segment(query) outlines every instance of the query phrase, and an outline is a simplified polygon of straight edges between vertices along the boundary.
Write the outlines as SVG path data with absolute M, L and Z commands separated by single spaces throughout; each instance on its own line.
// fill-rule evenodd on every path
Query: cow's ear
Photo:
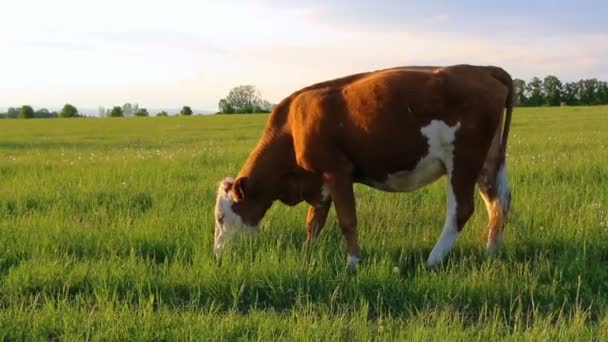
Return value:
M 236 196 L 237 201 L 241 201 L 242 200 L 246 197 L 247 191 L 247 184 L 248 178 L 246 177 L 239 177 L 235 182 L 233 187 L 235 196 Z
M 230 177 L 226 177 L 219 185 L 219 192 L 223 194 L 228 194 L 234 184 L 234 180 Z

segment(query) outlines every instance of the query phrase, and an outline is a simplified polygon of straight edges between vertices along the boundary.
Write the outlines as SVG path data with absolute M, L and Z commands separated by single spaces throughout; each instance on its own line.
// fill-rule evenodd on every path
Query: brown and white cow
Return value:
M 505 154 L 512 110 L 512 78 L 502 68 L 461 65 L 446 67 L 403 67 L 358 74 L 313 85 L 293 93 L 276 106 L 269 118 L 262 137 L 235 180 L 227 178 L 220 183 L 215 211 L 215 233 L 214 250 L 218 257 L 228 236 L 245 232 L 255 232 L 258 224 L 276 199 L 290 206 L 306 201 L 310 204 L 306 224 L 308 241 L 315 240 L 325 223 L 332 201 L 346 242 L 349 268 L 354 268 L 360 259 L 353 182 L 362 183 L 381 190 L 393 192 L 409 192 L 431 183 L 446 174 L 448 178 L 446 219 L 443 230 L 427 261 L 429 267 L 437 265 L 446 256 L 474 209 L 474 189 L 477 184 L 487 207 L 489 218 L 488 249 L 494 252 L 501 244 L 504 223 L 511 203 L 505 163 Z

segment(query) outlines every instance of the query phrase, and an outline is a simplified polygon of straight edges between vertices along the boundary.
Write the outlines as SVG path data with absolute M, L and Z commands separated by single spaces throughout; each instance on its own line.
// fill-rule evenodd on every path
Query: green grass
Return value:
M 445 208 L 445 179 L 411 194 L 389 194 L 357 185 L 360 239 L 367 262 L 354 277 L 346 273 L 342 238 L 333 211 L 318 244 L 304 247 L 306 205 L 290 208 L 276 203 L 267 214 L 256 239 L 243 239 L 230 246 L 221 265 L 216 264 L 212 251 L 214 198 L 219 179 L 236 174 L 260 135 L 267 116 L 234 116 L 102 119 L 8 120 L 0 121 L 0 339 L 192 340 L 431 340 L 571 340 L 608 339 L 608 107 L 516 109 L 508 154 L 514 206 L 506 233 L 506 249 L 492 258 L 484 252 L 486 210 L 478 197 L 476 211 L 444 264 L 432 271 L 423 265 L 442 228 Z

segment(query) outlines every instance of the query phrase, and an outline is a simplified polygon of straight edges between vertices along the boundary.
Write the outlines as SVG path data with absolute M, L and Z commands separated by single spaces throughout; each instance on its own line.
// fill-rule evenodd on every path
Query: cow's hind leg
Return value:
M 511 196 L 507 178 L 506 166 L 504 160 L 493 174 L 482 174 L 478 183 L 481 195 L 485 203 L 488 214 L 488 232 L 487 249 L 491 252 L 496 252 L 501 246 L 503 241 L 504 227 L 510 207 Z M 488 170 L 484 168 L 484 173 Z
M 306 222 L 307 242 L 311 242 L 315 240 L 319 235 L 321 231 L 325 225 L 332 202 L 331 199 L 327 199 L 318 204 L 310 207 L 308 211 Z
M 440 237 L 430 254 L 426 266 L 431 267 L 435 266 L 441 262 L 451 249 L 460 232 L 465 224 L 471 216 L 474 210 L 474 203 L 473 199 L 475 182 L 475 177 L 472 177 L 468 170 L 462 170 L 465 172 L 454 172 L 454 174 L 448 176 L 447 206 L 445 223 Z

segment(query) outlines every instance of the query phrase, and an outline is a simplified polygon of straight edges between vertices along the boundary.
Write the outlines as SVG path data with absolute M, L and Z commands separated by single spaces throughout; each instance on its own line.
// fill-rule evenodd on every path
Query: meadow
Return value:
M 608 340 L 608 106 L 593 107 L 515 108 L 507 157 L 514 204 L 505 235 L 505 248 L 497 256 L 488 256 L 484 250 L 487 218 L 484 205 L 477 195 L 475 212 L 443 265 L 430 271 L 424 262 L 440 233 L 445 211 L 445 179 L 411 194 L 390 194 L 357 185 L 360 240 L 366 261 L 354 276 L 345 271 L 344 243 L 333 211 L 317 244 L 305 246 L 305 204 L 290 208 L 276 202 L 263 221 L 257 238 L 234 241 L 219 265 L 212 254 L 213 208 L 218 183 L 223 177 L 236 174 L 259 138 L 267 115 L 248 115 L 106 119 L 0 120 L 0 340 L 225 340 L 519 340 Z

